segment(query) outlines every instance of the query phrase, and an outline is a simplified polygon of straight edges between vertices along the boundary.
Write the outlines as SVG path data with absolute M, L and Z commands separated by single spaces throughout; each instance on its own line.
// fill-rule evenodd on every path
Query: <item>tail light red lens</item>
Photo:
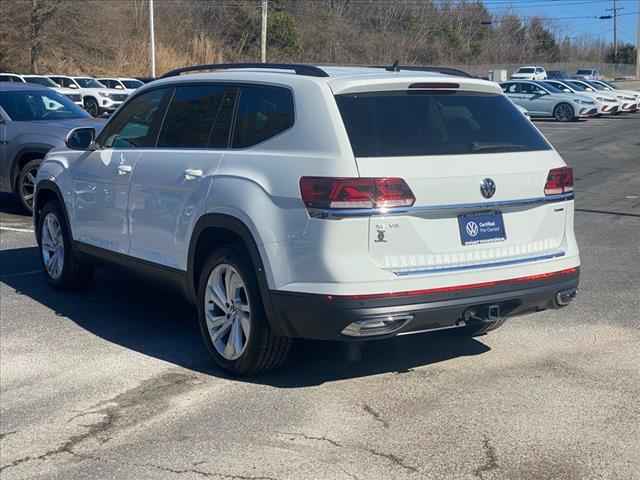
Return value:
M 574 184 L 573 173 L 573 169 L 569 167 L 562 167 L 550 170 L 544 190 L 545 195 L 554 195 L 572 192 Z
M 387 208 L 412 206 L 415 201 L 414 195 L 404 180 L 399 178 L 342 178 L 320 177 L 301 177 L 300 182 L 300 188 L 303 201 L 308 208 L 327 209 L 350 209 Z

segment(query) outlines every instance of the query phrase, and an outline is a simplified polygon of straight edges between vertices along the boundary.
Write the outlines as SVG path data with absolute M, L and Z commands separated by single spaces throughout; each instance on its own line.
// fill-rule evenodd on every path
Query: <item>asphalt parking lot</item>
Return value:
M 567 124 L 536 123 L 575 169 L 577 198 L 576 230 L 583 258 L 581 287 L 577 301 L 566 309 L 515 319 L 488 336 L 463 340 L 444 334 L 422 335 L 368 344 L 359 358 L 338 343 L 298 342 L 285 369 L 253 380 L 232 380 L 210 365 L 199 337 L 193 311 L 174 294 L 115 270 L 101 271 L 91 289 L 73 294 L 51 291 L 41 274 L 30 220 L 19 213 L 15 201 L 0 195 L 0 475 L 3 480 L 52 478 L 221 479 L 372 479 L 384 478 L 525 479 L 640 479 L 640 188 L 640 113 Z

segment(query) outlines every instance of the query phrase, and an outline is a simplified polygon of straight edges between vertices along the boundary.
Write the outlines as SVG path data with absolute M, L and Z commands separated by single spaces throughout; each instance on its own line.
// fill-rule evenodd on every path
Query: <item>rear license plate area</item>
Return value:
M 480 212 L 458 215 L 459 228 L 462 245 L 474 245 L 488 243 L 500 242 L 506 240 L 506 234 L 502 214 L 500 211 L 491 211 L 487 212 Z

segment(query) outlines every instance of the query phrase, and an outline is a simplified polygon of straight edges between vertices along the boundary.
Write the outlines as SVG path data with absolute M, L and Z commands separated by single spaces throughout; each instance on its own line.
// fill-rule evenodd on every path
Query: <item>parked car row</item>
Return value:
M 77 105 L 82 107 L 95 118 L 105 114 L 109 114 L 116 110 L 133 91 L 143 85 L 142 81 L 131 78 L 108 77 L 97 79 L 85 76 L 49 75 L 24 75 L 12 73 L 0 73 L 0 82 L 33 83 L 52 88 L 72 101 Z
M 82 126 L 88 126 L 101 130 L 105 120 L 93 118 L 66 95 L 59 93 L 56 88 L 49 88 L 47 83 L 0 82 L 0 192 L 11 192 L 16 194 L 25 210 L 31 212 L 33 205 L 35 179 L 40 163 L 50 149 L 64 147 L 66 136 L 71 129 Z
M 527 110 L 530 117 L 539 118 L 552 118 L 564 122 L 604 115 L 616 115 L 622 113 L 634 113 L 640 110 L 640 92 L 620 89 L 614 85 L 601 80 L 581 80 L 570 78 L 561 79 L 529 80 L 511 80 L 500 84 L 505 94 L 517 105 Z
M 565 71 L 546 71 L 543 66 L 525 66 L 521 67 L 511 75 L 511 80 L 532 80 L 536 81 L 550 79 L 561 79 L 570 77 Z M 596 69 L 590 68 L 581 68 L 576 71 L 572 78 L 584 80 L 600 80 L 601 78 L 600 72 Z

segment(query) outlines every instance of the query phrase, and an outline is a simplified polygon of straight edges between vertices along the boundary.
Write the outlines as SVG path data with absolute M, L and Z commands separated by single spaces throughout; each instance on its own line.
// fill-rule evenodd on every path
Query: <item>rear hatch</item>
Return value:
M 397 177 L 405 181 L 415 196 L 415 205 L 400 214 L 371 216 L 369 250 L 375 264 L 399 275 L 409 275 L 471 269 L 542 260 L 562 256 L 567 212 L 563 207 L 549 201 L 556 196 L 544 196 L 550 170 L 565 166 L 561 159 L 532 124 L 502 94 L 457 90 L 454 83 L 440 89 L 432 84 L 422 84 L 400 91 L 341 93 L 335 97 L 351 143 L 360 177 Z

